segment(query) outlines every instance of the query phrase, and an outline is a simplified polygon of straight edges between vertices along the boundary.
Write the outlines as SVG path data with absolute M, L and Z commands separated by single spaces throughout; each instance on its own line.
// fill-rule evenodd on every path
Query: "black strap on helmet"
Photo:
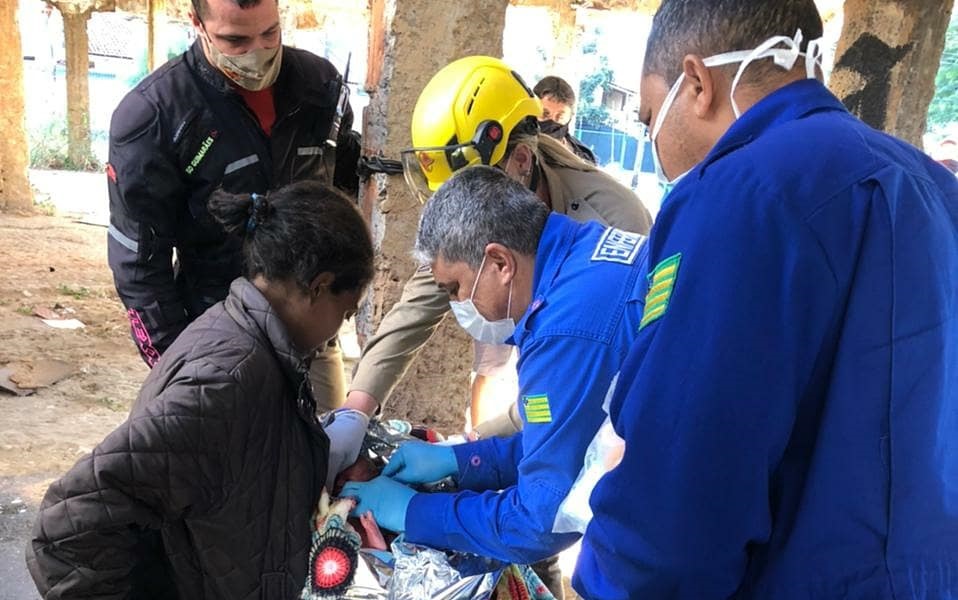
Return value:
M 483 164 L 487 166 L 491 164 L 492 155 L 495 149 L 503 140 L 505 133 L 503 127 L 498 121 L 492 120 L 485 120 L 478 125 L 472 143 L 479 155 Z

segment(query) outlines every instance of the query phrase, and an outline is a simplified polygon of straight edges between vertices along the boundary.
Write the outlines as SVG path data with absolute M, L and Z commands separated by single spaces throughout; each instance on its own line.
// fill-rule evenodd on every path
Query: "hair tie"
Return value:
M 250 195 L 251 199 L 251 205 L 249 209 L 249 217 L 247 221 L 246 228 L 247 232 L 252 233 L 263 220 L 263 210 L 265 203 L 265 197 L 257 193 L 253 193 Z

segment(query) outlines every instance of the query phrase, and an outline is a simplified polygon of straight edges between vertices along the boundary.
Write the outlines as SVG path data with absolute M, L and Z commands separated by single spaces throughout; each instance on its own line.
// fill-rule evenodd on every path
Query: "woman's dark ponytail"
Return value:
M 219 190 L 212 194 L 208 203 L 210 214 L 221 223 L 229 234 L 243 237 L 246 276 L 251 279 L 259 275 L 275 280 L 292 279 L 305 289 L 320 272 L 332 272 L 336 278 L 330 289 L 334 292 L 362 289 L 371 280 L 373 272 L 373 249 L 368 229 L 354 202 L 333 188 L 315 181 L 301 181 L 264 194 L 232 194 Z
M 215 191 L 211 196 L 208 202 L 208 210 L 215 219 L 220 222 L 226 231 L 231 234 L 246 235 L 252 233 L 258 225 L 267 220 L 269 213 L 269 202 L 267 197 L 258 193 L 246 194 L 232 194 L 221 189 Z

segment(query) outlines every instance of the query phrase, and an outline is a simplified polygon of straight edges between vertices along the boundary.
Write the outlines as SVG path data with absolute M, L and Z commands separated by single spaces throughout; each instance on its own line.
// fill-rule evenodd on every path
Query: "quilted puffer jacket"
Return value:
M 111 599 L 129 598 L 230 599 L 296 599 L 305 581 L 310 543 L 310 518 L 325 479 L 329 441 L 313 414 L 315 405 L 306 378 L 306 356 L 294 349 L 284 326 L 261 293 L 246 279 L 234 280 L 227 298 L 193 322 L 173 344 L 147 378 L 128 419 L 47 490 L 27 553 L 27 565 L 44 599 L 86 598 Z

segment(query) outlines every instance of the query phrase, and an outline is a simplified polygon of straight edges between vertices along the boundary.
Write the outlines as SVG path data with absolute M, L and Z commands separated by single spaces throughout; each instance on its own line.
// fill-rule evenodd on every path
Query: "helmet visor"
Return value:
M 405 179 L 413 193 L 423 202 L 455 171 L 468 166 L 482 163 L 482 158 L 474 142 L 443 146 L 423 147 L 411 148 L 403 151 L 401 157 Z
M 404 178 L 408 187 L 411 192 L 421 203 L 425 203 L 432 194 L 428 180 L 423 170 L 419 156 L 419 152 L 415 150 L 404 150 L 401 154 L 401 159 Z M 424 160 L 428 163 L 429 158 L 427 155 Z

